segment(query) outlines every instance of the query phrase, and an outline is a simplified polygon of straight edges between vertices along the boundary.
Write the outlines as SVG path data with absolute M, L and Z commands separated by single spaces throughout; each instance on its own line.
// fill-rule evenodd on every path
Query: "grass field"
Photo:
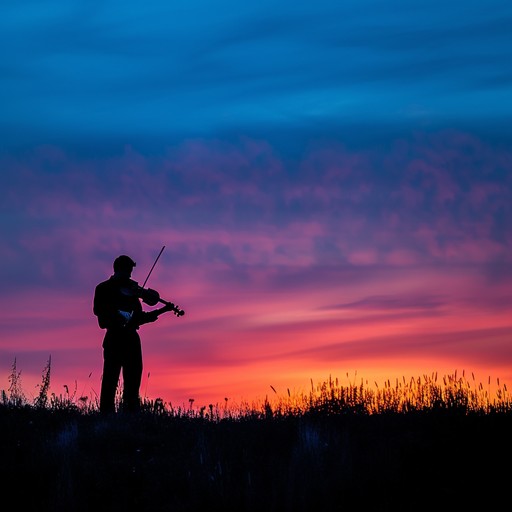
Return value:
M 511 477 L 510 464 L 512 453 L 512 404 L 504 384 L 491 397 L 487 387 L 462 374 L 441 377 L 434 375 L 387 383 L 383 388 L 360 383 L 341 385 L 334 379 L 312 387 L 309 395 L 277 397 L 258 404 L 192 406 L 172 407 L 158 399 L 144 401 L 141 412 L 132 415 L 121 412 L 107 417 L 99 414 L 96 403 L 68 393 L 61 397 L 50 393 L 50 365 L 44 372 L 39 394 L 31 404 L 24 397 L 14 363 L 8 389 L 2 392 L 0 407 L 0 475 L 5 501 L 9 495 L 16 507 L 24 510 L 81 511 L 105 510 L 190 511 L 210 509 L 230 511 L 411 510 L 505 510 L 500 503 L 509 499 Z

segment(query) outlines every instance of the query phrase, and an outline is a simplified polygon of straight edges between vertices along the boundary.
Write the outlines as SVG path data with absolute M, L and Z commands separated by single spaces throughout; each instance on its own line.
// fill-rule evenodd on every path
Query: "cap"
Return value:
M 135 266 L 136 268 L 136 262 L 126 255 L 119 255 L 114 261 L 113 265 L 114 271 L 120 271 L 127 270 L 131 271 Z

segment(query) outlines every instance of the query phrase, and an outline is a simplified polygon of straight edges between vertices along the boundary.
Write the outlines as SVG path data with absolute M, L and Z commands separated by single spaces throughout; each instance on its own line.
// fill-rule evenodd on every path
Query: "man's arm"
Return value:
M 167 312 L 172 310 L 172 307 L 166 305 L 164 307 L 154 310 L 148 312 L 142 311 L 139 316 L 137 321 L 138 325 L 142 325 L 148 323 L 156 321 L 160 315 Z

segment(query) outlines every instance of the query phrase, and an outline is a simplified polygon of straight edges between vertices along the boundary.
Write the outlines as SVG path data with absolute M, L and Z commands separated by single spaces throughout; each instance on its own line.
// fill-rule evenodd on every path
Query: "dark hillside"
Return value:
M 283 511 L 354 510 L 388 511 L 403 510 L 461 510 L 465 507 L 491 510 L 508 497 L 511 478 L 510 463 L 512 459 L 512 416 L 510 412 L 485 414 L 436 411 L 372 414 L 312 414 L 212 420 L 143 413 L 133 416 L 121 414 L 108 418 L 76 411 L 0 406 L 0 477 L 5 499 L 13 499 L 15 509 L 47 511 L 139 510 L 164 511 L 226 510 L 233 511 Z

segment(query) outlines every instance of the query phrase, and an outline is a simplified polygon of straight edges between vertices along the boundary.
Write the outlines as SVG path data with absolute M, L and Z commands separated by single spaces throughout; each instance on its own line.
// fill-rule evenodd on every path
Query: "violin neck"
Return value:
M 174 313 L 178 316 L 182 316 L 184 315 L 184 311 L 180 309 L 172 303 L 168 301 L 162 300 L 164 299 L 159 298 L 159 302 L 167 306 L 171 306 L 172 309 Z

